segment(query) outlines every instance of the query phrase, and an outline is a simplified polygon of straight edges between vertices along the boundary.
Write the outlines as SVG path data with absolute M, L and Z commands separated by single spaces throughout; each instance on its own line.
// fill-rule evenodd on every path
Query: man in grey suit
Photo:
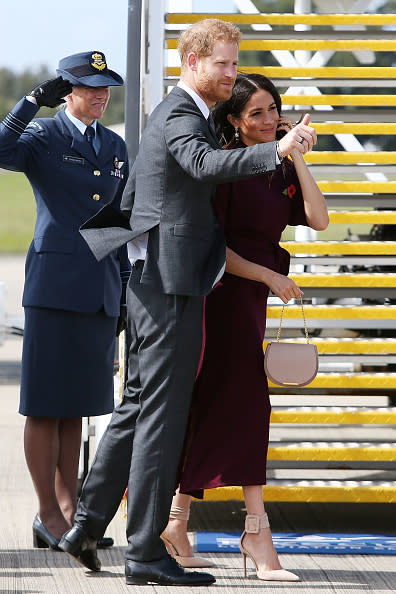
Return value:
M 73 527 L 61 540 L 60 547 L 91 569 L 97 570 L 101 567 L 96 555 L 96 541 L 102 536 L 118 507 L 127 485 L 128 489 L 127 547 L 125 568 L 127 584 L 208 585 L 216 581 L 210 574 L 186 571 L 169 556 L 160 537 L 167 524 L 188 417 L 192 390 L 201 351 L 203 300 L 225 269 L 225 241 L 213 213 L 212 202 L 215 184 L 272 171 L 294 147 L 305 153 L 315 142 L 315 130 L 301 123 L 279 141 L 227 151 L 220 150 L 208 110 L 215 102 L 230 98 L 237 72 L 239 31 L 234 25 L 213 19 L 197 22 L 182 34 L 178 43 L 183 68 L 180 82 L 153 112 L 143 135 L 138 155 L 124 193 L 121 208 L 128 217 L 124 219 L 106 207 L 83 227 L 82 233 L 98 259 L 128 241 L 128 252 L 133 265 L 127 296 L 129 330 L 131 339 L 127 380 L 123 401 L 116 409 L 98 449 L 93 465 L 84 485 Z

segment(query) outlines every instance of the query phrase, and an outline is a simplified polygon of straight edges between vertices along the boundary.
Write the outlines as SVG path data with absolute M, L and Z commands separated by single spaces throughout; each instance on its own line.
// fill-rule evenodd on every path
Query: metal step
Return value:
M 375 461 L 396 462 L 396 447 L 392 444 L 387 442 L 374 445 L 368 442 L 351 442 L 347 443 L 333 442 L 300 442 L 289 445 L 270 445 L 268 449 L 268 460 L 303 461 L 367 461 L 371 462 Z
M 390 273 L 386 274 L 380 273 L 331 273 L 323 274 L 317 273 L 313 274 L 307 273 L 294 273 L 290 275 L 297 284 L 302 287 L 339 288 L 359 288 L 362 296 L 363 290 L 371 287 L 392 288 L 396 288 L 396 273 Z M 365 290 L 364 294 L 367 295 L 367 291 Z
M 293 501 L 298 502 L 357 502 L 396 503 L 396 481 L 385 482 L 377 481 L 313 481 L 270 481 L 263 489 L 263 500 L 269 502 Z M 243 500 L 242 487 L 222 487 L 215 489 L 209 489 L 205 491 L 205 500 L 217 501 L 238 500 Z
M 306 320 L 321 318 L 334 320 L 337 319 L 347 320 L 356 319 L 363 320 L 368 318 L 377 320 L 381 319 L 396 320 L 396 305 L 312 305 L 308 304 L 303 306 Z M 283 315 L 284 320 L 292 318 L 301 320 L 302 316 L 301 309 L 301 305 L 288 305 L 284 308 Z M 267 319 L 271 318 L 275 318 L 279 319 L 282 313 L 282 306 L 274 305 L 270 305 L 267 309 Z
M 389 255 L 396 255 L 396 241 L 369 241 L 365 242 L 361 241 L 312 241 L 306 242 L 286 241 L 279 244 L 288 251 L 292 255 L 301 254 L 324 255 Z
M 374 39 L 373 37 L 364 39 L 322 39 L 307 39 L 305 38 L 299 39 L 295 37 L 290 39 L 290 34 L 284 39 L 245 39 L 240 42 L 239 47 L 239 51 L 261 51 L 284 50 L 292 51 L 301 50 L 321 51 L 325 50 L 344 51 L 368 50 L 377 51 L 396 51 L 396 43 L 394 39 Z M 166 44 L 166 49 L 178 49 L 178 39 L 168 37 Z
M 390 211 L 342 211 L 329 211 L 330 224 L 344 224 L 348 223 L 353 224 L 396 224 L 396 211 Z
M 308 328 L 376 328 L 396 328 L 396 305 L 325 305 L 319 304 L 311 305 L 303 305 Z M 283 315 L 282 328 L 303 328 L 301 305 L 288 305 L 284 308 Z M 278 328 L 282 311 L 282 306 L 276 305 L 268 305 L 267 312 L 267 328 Z M 306 277 L 306 273 L 302 275 L 293 272 L 291 275 L 301 287 L 306 283 L 311 283 L 311 279 L 300 281 L 296 280 L 301 276 Z M 323 275 L 319 273 L 309 273 L 310 277 L 334 276 L 333 274 Z M 348 276 L 360 277 L 359 272 L 353 275 L 348 273 Z M 372 354 L 369 346 L 367 354 Z M 337 280 L 342 275 L 335 275 Z M 328 277 L 325 282 L 332 282 Z M 342 277 L 340 283 L 346 281 Z
M 334 373 L 318 373 L 315 379 L 307 386 L 303 388 L 293 388 L 297 394 L 300 390 L 308 388 L 311 389 L 323 389 L 323 388 L 335 390 L 354 390 L 359 389 L 363 391 L 374 389 L 380 391 L 396 389 L 396 373 L 350 373 L 346 374 Z M 280 387 L 268 380 L 268 385 L 273 389 L 283 389 Z M 288 390 L 290 388 L 284 388 Z
M 310 86 L 318 86 L 316 79 L 333 79 L 333 86 L 339 85 L 345 87 L 350 86 L 350 80 L 359 79 L 359 87 L 366 86 L 371 86 L 369 82 L 378 79 L 385 79 L 394 81 L 396 77 L 396 67 L 380 67 L 370 66 L 350 67 L 346 66 L 300 67 L 266 66 L 245 66 L 239 68 L 239 72 L 255 73 L 262 74 L 268 77 L 274 82 L 274 79 L 279 79 L 283 82 L 279 86 L 286 86 L 287 82 L 281 79 L 287 79 L 297 77 L 306 78 L 310 78 Z M 168 66 L 165 69 L 165 77 L 180 77 L 181 70 L 179 66 Z M 298 81 L 298 86 L 301 86 L 300 81 Z M 381 80 L 381 86 L 383 86 L 383 80 Z M 292 83 L 296 86 L 296 80 Z
M 323 407 L 302 407 L 300 408 L 292 408 L 285 410 L 273 409 L 271 415 L 271 424 L 281 423 L 306 424 L 367 424 L 396 425 L 396 408 L 357 408 L 333 407 L 329 408 Z
M 234 13 L 167 13 L 164 20 L 168 24 L 190 24 L 207 18 L 220 19 L 240 25 L 262 24 L 277 25 L 290 25 L 303 24 L 315 26 L 352 25 L 380 26 L 381 25 L 396 25 L 396 15 L 392 14 L 371 14 L 363 13 L 329 14 L 307 13 L 302 14 L 288 13 L 256 13 L 252 14 Z M 358 36 L 362 35 L 362 31 L 358 30 Z
M 304 292 L 304 298 L 317 298 L 315 297 L 330 299 L 339 298 L 364 297 L 368 299 L 381 300 L 385 298 L 396 298 L 396 273 L 390 273 L 386 274 L 380 273 L 329 273 L 325 274 L 319 273 L 297 273 L 291 272 L 289 275 Z

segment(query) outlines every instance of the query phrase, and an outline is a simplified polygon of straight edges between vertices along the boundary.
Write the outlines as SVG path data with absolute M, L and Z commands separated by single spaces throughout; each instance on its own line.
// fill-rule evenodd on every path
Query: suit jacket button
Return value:
M 93 172 L 95 176 L 100 176 L 101 174 L 102 173 L 98 170 L 94 170 L 94 172 Z
M 92 196 L 93 200 L 98 201 L 100 200 L 100 196 L 99 194 L 95 194 Z

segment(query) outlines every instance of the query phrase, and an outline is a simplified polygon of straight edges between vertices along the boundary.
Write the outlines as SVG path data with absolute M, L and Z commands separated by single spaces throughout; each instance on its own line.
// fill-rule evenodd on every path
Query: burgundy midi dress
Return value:
M 266 483 L 266 466 L 271 408 L 267 380 L 263 367 L 263 342 L 266 324 L 266 310 L 269 288 L 264 284 L 226 273 L 207 298 L 205 312 L 206 344 L 201 368 L 195 384 L 190 423 L 181 473 L 180 492 L 203 497 L 203 490 L 222 486 L 259 485 Z M 218 186 L 214 206 L 219 221 L 225 232 L 227 246 L 246 259 L 284 274 L 288 274 L 290 255 L 278 245 L 282 232 L 287 225 L 307 224 L 299 181 L 292 162 L 288 159 L 276 172 Z

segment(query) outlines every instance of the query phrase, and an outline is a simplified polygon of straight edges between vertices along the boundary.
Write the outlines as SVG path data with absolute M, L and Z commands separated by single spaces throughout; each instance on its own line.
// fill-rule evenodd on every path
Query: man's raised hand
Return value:
M 317 141 L 315 129 L 309 126 L 310 118 L 310 114 L 305 114 L 301 122 L 291 129 L 284 137 L 280 139 L 278 144 L 280 152 L 284 156 L 289 155 L 293 150 L 297 149 L 300 153 L 304 154 L 309 151 L 310 151 Z

